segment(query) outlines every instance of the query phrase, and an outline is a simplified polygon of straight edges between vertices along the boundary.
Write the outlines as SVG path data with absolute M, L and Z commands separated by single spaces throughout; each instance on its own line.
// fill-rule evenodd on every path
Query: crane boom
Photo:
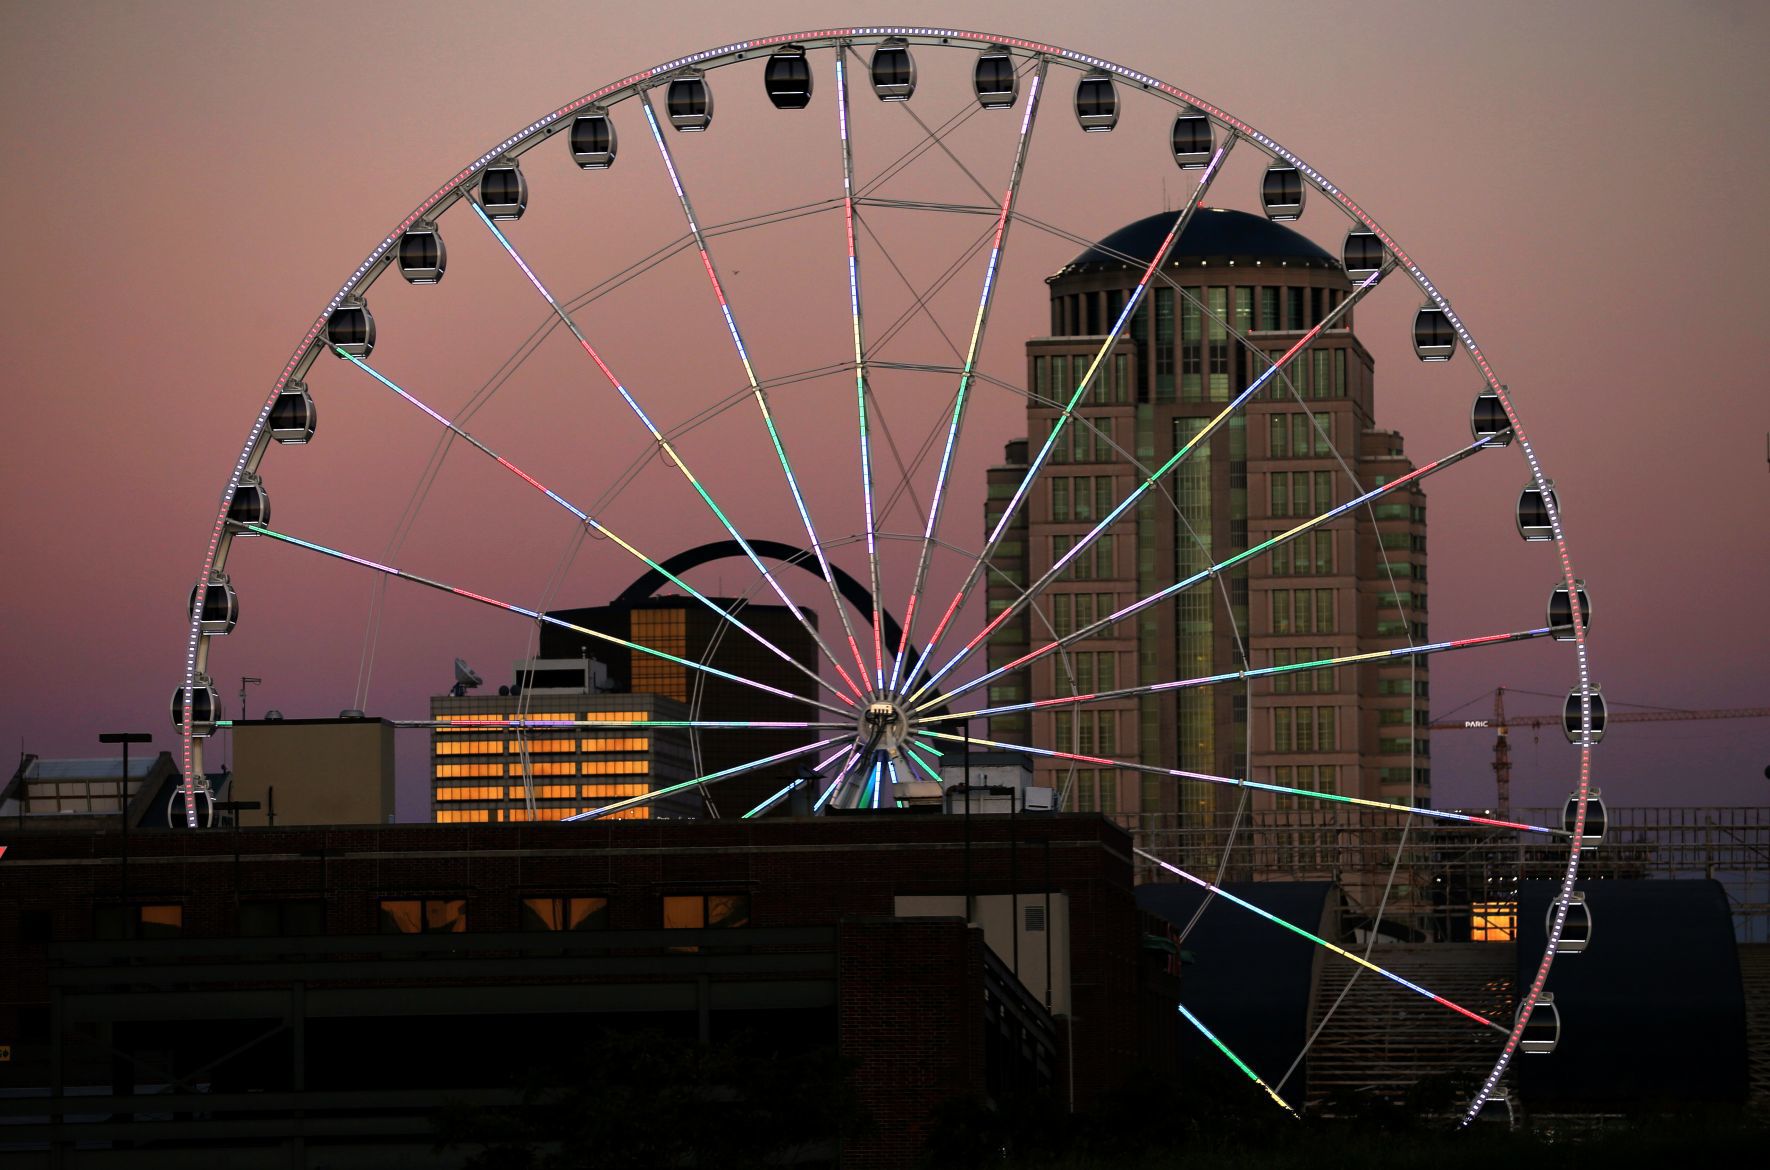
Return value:
M 1560 726 L 1562 715 L 1531 715 L 1508 718 L 1503 705 L 1504 687 L 1494 691 L 1494 713 L 1492 719 L 1440 720 L 1427 723 L 1427 730 L 1493 730 L 1496 734 L 1493 765 L 1498 812 L 1504 816 L 1509 810 L 1509 792 L 1511 767 L 1508 732 L 1510 727 L 1529 727 Z M 1733 719 L 1770 717 L 1770 706 L 1726 709 L 1652 710 L 1608 713 L 1605 723 Z

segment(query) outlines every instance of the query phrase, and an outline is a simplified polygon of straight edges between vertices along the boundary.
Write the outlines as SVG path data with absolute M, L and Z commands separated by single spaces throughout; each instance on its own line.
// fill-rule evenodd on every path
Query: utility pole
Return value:
M 129 768 L 129 749 L 131 744 L 153 742 L 150 733 L 114 732 L 100 734 L 98 738 L 102 744 L 120 744 L 122 749 L 122 771 L 118 787 L 119 810 L 121 825 L 121 865 L 120 886 L 126 922 L 128 918 L 128 882 L 127 875 L 128 853 L 128 835 L 130 816 L 130 802 L 128 792 Z M 133 938 L 133 923 L 125 927 Z
M 1508 731 L 1503 703 L 1504 687 L 1498 687 L 1494 695 L 1494 721 L 1497 733 L 1492 767 L 1495 775 L 1497 807 L 1495 812 L 1502 817 L 1509 813 L 1509 793 L 1511 774 Z

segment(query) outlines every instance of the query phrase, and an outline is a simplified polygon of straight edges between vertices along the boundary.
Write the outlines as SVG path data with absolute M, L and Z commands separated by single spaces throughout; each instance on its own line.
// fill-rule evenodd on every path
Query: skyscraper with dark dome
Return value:
M 1339 260 L 1302 235 L 1265 218 L 1227 209 L 1200 208 L 1108 358 L 1002 546 L 997 565 L 1019 583 L 1035 582 L 1144 478 L 1190 439 L 1349 294 L 1352 286 Z M 1073 563 L 1037 604 L 991 642 L 991 667 L 1000 666 L 1411 470 L 1399 434 L 1375 426 L 1373 358 L 1357 338 L 1350 310 L 1221 427 Z M 1340 518 L 1104 630 L 995 681 L 990 705 L 1214 675 L 1251 666 L 1279 665 L 1402 646 L 1426 639 L 1425 498 L 1417 488 Z M 1428 690 L 1424 658 L 1295 673 L 1246 684 L 1201 686 L 991 719 L 991 736 L 1047 748 L 1338 793 L 1400 800 L 1429 798 L 1427 733 L 1411 724 Z M 1112 233 L 1050 277 L 1050 334 L 1027 341 L 1028 435 L 1034 451 L 1042 444 L 1173 223 L 1173 212 L 1143 218 Z M 1069 788 L 1068 808 L 1137 815 L 1141 827 L 1209 827 L 1238 797 L 1233 789 L 1119 769 L 1079 767 L 1041 758 L 1037 783 Z M 992 527 L 1026 470 L 1028 442 L 1021 441 L 990 474 L 986 525 Z M 1019 593 L 1008 580 L 992 577 L 992 614 Z M 1255 808 L 1287 808 L 1294 798 L 1258 793 Z

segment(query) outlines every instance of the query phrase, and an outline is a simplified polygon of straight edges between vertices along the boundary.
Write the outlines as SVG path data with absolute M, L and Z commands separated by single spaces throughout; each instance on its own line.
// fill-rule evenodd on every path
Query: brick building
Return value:
M 849 1064 L 855 1099 L 873 1127 L 827 1154 L 840 1166 L 895 1166 L 911 1161 L 940 1105 L 1028 1090 L 1081 1106 L 1172 1051 L 1177 983 L 1142 947 L 1154 928 L 1135 906 L 1126 834 L 1099 816 L 952 817 L 877 814 L 806 820 L 431 825 L 131 833 L 83 833 L 12 833 L 0 863 L 0 1045 L 0 1110 L 19 1165 L 187 1165 L 198 1155 L 232 1166 L 445 1165 L 461 1151 L 433 1154 L 433 1115 L 443 1100 L 509 1104 L 527 1066 L 568 1056 L 601 1030 L 642 1025 L 703 1043 L 748 1029 L 806 1049 L 832 1049 Z M 961 916 L 968 901 L 976 918 L 1022 926 L 1008 943 Z

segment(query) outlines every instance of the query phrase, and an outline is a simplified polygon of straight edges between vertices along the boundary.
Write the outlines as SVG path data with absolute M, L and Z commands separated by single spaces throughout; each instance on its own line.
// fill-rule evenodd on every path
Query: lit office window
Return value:
M 1514 942 L 1517 934 L 1517 903 L 1499 901 L 1474 903 L 1471 908 L 1471 941 L 1482 942 Z
M 746 927 L 750 924 L 750 895 L 744 894 L 714 894 L 666 895 L 663 900 L 663 924 L 665 929 L 709 929 Z
M 525 931 L 579 931 L 604 929 L 607 925 L 608 899 L 603 897 L 530 897 L 521 900 L 521 928 Z
M 380 934 L 462 933 L 466 931 L 465 899 L 384 899 L 379 902 Z

